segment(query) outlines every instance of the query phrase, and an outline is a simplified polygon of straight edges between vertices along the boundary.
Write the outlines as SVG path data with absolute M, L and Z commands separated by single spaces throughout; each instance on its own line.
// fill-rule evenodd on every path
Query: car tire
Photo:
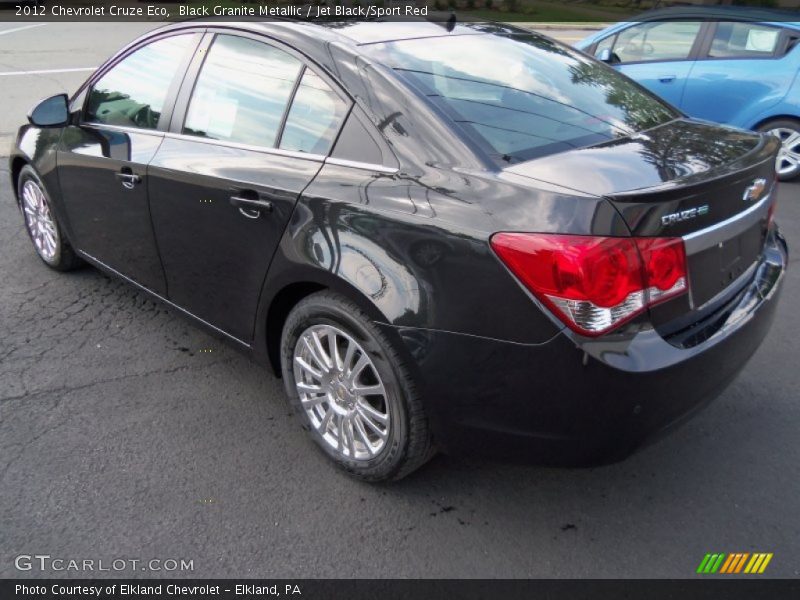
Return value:
M 281 341 L 281 365 L 285 388 L 294 411 L 318 447 L 341 468 L 354 477 L 371 482 L 397 480 L 416 470 L 432 457 L 434 449 L 426 415 L 408 369 L 388 338 L 355 303 L 333 292 L 323 291 L 308 296 L 295 306 L 284 324 Z
M 64 235 L 63 229 L 58 221 L 49 195 L 46 188 L 34 169 L 29 164 L 21 169 L 17 184 L 17 195 L 28 235 L 40 259 L 49 267 L 58 271 L 69 271 L 81 266 L 85 263 L 78 257 Z
M 781 139 L 782 147 L 776 163 L 776 170 L 781 181 L 788 181 L 800 175 L 800 120 L 786 119 L 780 119 L 766 122 L 757 129 L 761 132 L 771 132 Z

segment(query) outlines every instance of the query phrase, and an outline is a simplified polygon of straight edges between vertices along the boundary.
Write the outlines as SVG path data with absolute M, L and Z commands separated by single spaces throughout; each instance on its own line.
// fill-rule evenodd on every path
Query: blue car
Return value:
M 782 148 L 776 164 L 780 180 L 788 180 L 800 175 L 800 24 L 798 14 L 764 9 L 747 10 L 706 7 L 654 10 L 640 16 L 636 22 L 617 23 L 579 42 L 576 47 L 615 67 L 692 117 L 774 134 L 782 140 Z

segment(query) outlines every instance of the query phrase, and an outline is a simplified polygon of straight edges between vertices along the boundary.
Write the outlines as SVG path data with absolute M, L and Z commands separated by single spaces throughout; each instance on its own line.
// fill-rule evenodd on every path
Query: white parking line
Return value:
M 0 76 L 20 76 L 29 75 L 52 74 L 58 73 L 81 72 L 92 71 L 96 70 L 96 67 L 86 67 L 84 68 L 72 68 L 56 69 L 40 70 L 22 71 L 0 72 Z
M 6 30 L 0 30 L 0 35 L 3 35 L 20 31 L 26 30 L 32 28 L 39 27 L 47 25 L 47 23 L 42 23 L 38 24 L 33 24 Z

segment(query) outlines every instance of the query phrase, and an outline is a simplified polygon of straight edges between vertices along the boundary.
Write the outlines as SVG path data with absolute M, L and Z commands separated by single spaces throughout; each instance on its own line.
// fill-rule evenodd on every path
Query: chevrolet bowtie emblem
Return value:
M 758 178 L 748 187 L 745 190 L 743 196 L 743 201 L 748 202 L 760 199 L 767 186 L 767 180 L 763 178 Z

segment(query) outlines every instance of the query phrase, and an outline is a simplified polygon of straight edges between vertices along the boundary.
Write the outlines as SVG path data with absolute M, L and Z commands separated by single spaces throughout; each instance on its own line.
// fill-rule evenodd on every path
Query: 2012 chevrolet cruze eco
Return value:
M 98 69 L 73 97 L 55 96 L 34 107 L 12 150 L 11 175 L 28 232 L 42 261 L 64 271 L 86 262 L 133 283 L 272 365 L 309 434 L 330 458 L 353 475 L 372 481 L 402 477 L 425 462 L 436 449 L 563 465 L 592 464 L 621 458 L 719 393 L 740 370 L 768 332 L 788 255 L 773 220 L 777 138 L 690 120 L 608 66 L 540 35 L 498 24 L 360 23 L 335 24 L 194 22 L 167 26 L 135 41 Z

